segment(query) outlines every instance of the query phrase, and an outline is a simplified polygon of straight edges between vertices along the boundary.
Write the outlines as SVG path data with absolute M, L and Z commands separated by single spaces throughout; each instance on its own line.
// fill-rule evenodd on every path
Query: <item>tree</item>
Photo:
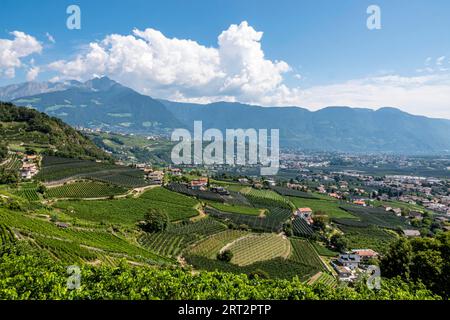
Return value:
M 314 217 L 313 227 L 318 230 L 325 231 L 326 227 L 326 221 L 327 221 L 326 217 L 319 215 Z
M 226 262 L 230 262 L 233 257 L 233 253 L 229 250 L 225 250 L 223 251 L 218 253 L 217 258 L 218 260 Z
M 160 232 L 166 230 L 167 227 L 169 223 L 169 218 L 166 212 L 162 210 L 152 208 L 148 210 L 148 211 L 145 215 L 144 220 L 145 218 L 144 222 L 141 227 L 146 232 Z
M 340 235 L 336 234 L 332 236 L 330 240 L 331 245 L 337 250 L 341 252 L 345 252 L 347 249 L 349 244 L 347 239 Z
M 7 145 L 3 143 L 0 143 L 0 161 L 2 161 L 7 157 L 8 151 Z
M 406 238 L 400 238 L 390 246 L 388 251 L 385 256 L 381 260 L 381 270 L 383 270 L 383 275 L 387 277 L 391 277 L 400 276 L 405 279 L 409 278 L 410 271 L 410 267 L 412 262 L 412 255 L 413 255 L 411 243 Z
M 42 184 L 41 184 L 37 187 L 36 191 L 41 194 L 45 194 L 47 190 L 46 186 Z

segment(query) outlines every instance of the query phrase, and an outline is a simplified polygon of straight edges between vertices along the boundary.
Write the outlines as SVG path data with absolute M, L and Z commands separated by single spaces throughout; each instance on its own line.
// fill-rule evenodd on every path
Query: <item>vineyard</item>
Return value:
M 219 222 L 211 218 L 206 218 L 196 222 L 184 224 L 171 225 L 168 230 L 159 233 L 143 234 L 139 239 L 139 243 L 152 251 L 164 256 L 171 257 L 175 257 L 185 248 L 189 245 L 201 239 L 213 234 L 226 230 L 225 226 Z
M 408 222 L 406 218 L 397 216 L 389 212 L 387 212 L 382 208 L 360 207 L 346 205 L 341 208 L 349 212 L 353 215 L 359 218 L 359 221 L 354 221 L 347 219 L 334 219 L 335 222 L 340 224 L 349 226 L 362 227 L 375 226 L 392 229 L 405 228 L 409 228 Z
M 262 209 L 236 205 L 232 205 L 214 202 L 209 201 L 207 204 L 215 209 L 219 210 L 220 211 L 239 214 L 258 216 L 266 210 Z
M 297 190 L 283 187 L 277 186 L 273 186 L 275 187 L 270 188 L 282 196 L 286 196 L 303 198 L 310 199 L 317 199 L 313 194 Z
M 123 187 L 130 188 L 141 187 L 147 185 L 143 174 L 140 170 L 122 166 L 118 166 L 113 164 L 74 159 L 45 156 L 42 162 L 42 167 L 40 171 L 36 176 L 37 179 L 46 182 L 72 180 L 70 179 L 82 178 L 94 180 L 110 184 L 114 184 Z
M 49 198 L 95 198 L 112 196 L 116 195 L 123 194 L 128 190 L 119 186 L 106 184 L 97 182 L 85 181 L 78 181 L 80 182 L 69 183 L 62 186 L 49 188 L 47 189 L 46 196 Z
M 216 193 L 209 191 L 193 190 L 189 188 L 185 185 L 180 183 L 170 183 L 167 187 L 169 190 L 189 196 L 196 197 L 199 199 L 214 201 L 219 202 L 224 202 L 224 201 L 223 197 Z
M 151 208 L 160 209 L 164 211 L 168 214 L 171 221 L 176 221 L 196 216 L 199 212 L 194 208 L 199 204 L 195 199 L 176 193 L 160 187 L 156 187 L 145 192 L 138 198 L 130 198 L 110 200 L 93 200 L 71 201 L 59 201 L 54 205 L 58 208 L 63 209 L 71 216 L 91 221 L 97 222 L 120 223 L 129 225 L 133 225 L 144 218 L 144 214 Z
M 188 255 L 193 256 L 191 255 L 206 257 L 206 258 L 215 259 L 217 254 L 225 245 L 248 234 L 247 232 L 238 230 L 228 230 L 215 234 L 197 243 L 191 248 L 187 252 Z
M 281 236 L 273 234 L 255 234 L 241 238 L 226 247 L 228 249 L 233 253 L 233 257 L 231 263 L 241 266 L 247 266 L 259 261 L 270 260 L 279 257 L 286 258 L 290 252 L 290 245 L 289 240 Z
M 314 233 L 313 229 L 311 227 L 304 219 L 300 218 L 296 217 L 298 218 L 295 218 L 292 224 L 293 228 L 293 232 L 295 236 L 302 237 L 309 237 L 313 235 Z
M 68 257 L 64 252 L 74 248 L 75 255 L 82 248 L 92 248 L 93 253 L 101 252 L 116 255 L 124 256 L 133 260 L 154 263 L 166 262 L 166 259 L 132 243 L 128 242 L 126 239 L 102 230 L 88 230 L 67 228 L 65 229 L 59 228 L 52 223 L 35 217 L 29 216 L 19 213 L 0 209 L 0 218 L 3 223 L 10 228 L 19 232 L 23 236 L 32 239 L 38 244 L 41 242 L 44 248 L 48 248 L 51 253 L 57 257 L 57 252 L 62 252 L 60 257 Z
M 294 239 L 290 239 L 292 247 L 292 253 L 290 257 L 290 260 L 317 268 L 319 270 L 325 270 L 324 265 L 314 248 L 308 240 L 300 239 L 296 239 L 292 238 Z
M 3 245 L 16 241 L 15 240 L 14 234 L 9 227 L 2 223 L 0 223 L 0 246 Z
M 359 227 L 343 225 L 337 226 L 344 232 L 344 236 L 348 241 L 351 249 L 366 248 L 370 248 L 376 251 L 380 252 L 384 252 L 388 248 L 389 244 L 397 238 L 395 234 L 390 231 L 385 230 L 381 228 L 375 226 L 363 227 Z
M 321 285 L 327 287 L 335 288 L 337 286 L 337 282 L 335 278 L 331 275 L 328 273 L 324 272 L 320 272 L 317 274 L 308 281 L 309 286 L 310 285 Z
M 261 231 L 276 232 L 280 231 L 284 222 L 287 221 L 292 214 L 289 209 L 279 208 L 268 208 L 269 212 L 264 217 L 248 215 L 233 213 L 224 212 L 210 207 L 206 207 L 205 212 L 217 218 L 221 219 L 225 221 L 230 221 L 240 226 L 246 226 L 256 231 Z
M 311 266 L 298 263 L 282 258 L 276 258 L 271 260 L 261 261 L 245 266 L 240 266 L 233 264 L 196 255 L 186 255 L 186 261 L 197 269 L 209 271 L 216 271 L 250 275 L 257 271 L 261 271 L 267 274 L 270 278 L 277 279 L 286 279 L 290 280 L 294 277 L 298 277 L 302 281 L 306 281 L 313 275 L 317 273 L 317 269 Z
M 312 242 L 312 244 L 315 249 L 320 256 L 331 257 L 336 257 L 338 254 L 338 252 L 330 250 L 321 244 L 317 242 Z
M 20 158 L 18 154 L 14 153 L 9 155 L 8 157 L 2 165 L 2 167 L 6 169 L 6 170 L 17 171 L 21 168 L 22 164 L 21 158 Z
M 19 188 L 13 192 L 16 195 L 25 199 L 29 201 L 39 201 L 41 198 L 38 192 L 37 191 L 37 184 L 33 183 L 25 183 L 19 186 Z
M 252 188 L 246 188 L 241 190 L 241 192 L 250 202 L 253 206 L 263 208 L 274 207 L 278 207 L 288 209 L 292 209 L 293 207 L 292 203 L 277 193 L 273 191 L 269 190 L 260 190 Z

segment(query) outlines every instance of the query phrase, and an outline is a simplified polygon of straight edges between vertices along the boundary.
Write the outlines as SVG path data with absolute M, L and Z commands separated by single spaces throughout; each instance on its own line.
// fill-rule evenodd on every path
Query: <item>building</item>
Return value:
M 366 202 L 363 200 L 356 200 L 352 202 L 354 203 L 353 204 L 362 206 L 366 206 Z
M 161 184 L 164 178 L 164 172 L 162 171 L 151 171 L 147 173 L 146 176 L 147 179 L 154 183 Z
M 380 255 L 377 252 L 371 249 L 355 249 L 351 251 L 353 255 L 354 254 L 357 255 L 360 257 L 360 261 L 366 262 L 370 260 L 371 259 L 376 258 Z
M 358 269 L 359 264 L 361 261 L 361 257 L 357 254 L 350 253 L 346 253 L 344 254 L 340 254 L 338 260 L 339 265 L 349 268 L 351 270 L 355 270 L 357 267 Z
M 190 184 L 190 188 L 194 190 L 202 190 L 206 188 L 208 184 L 208 178 L 204 177 L 202 177 L 191 181 Z

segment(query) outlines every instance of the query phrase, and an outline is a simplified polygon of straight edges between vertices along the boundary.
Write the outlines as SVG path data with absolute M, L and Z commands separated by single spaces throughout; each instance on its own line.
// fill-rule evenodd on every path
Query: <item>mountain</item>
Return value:
M 17 104 L 29 106 L 53 116 L 60 118 L 71 125 L 114 132 L 144 134 L 161 133 L 168 134 L 175 128 L 183 127 L 192 128 L 194 120 L 202 120 L 204 129 L 217 128 L 222 130 L 235 128 L 280 129 L 280 142 L 282 147 L 289 147 L 311 151 L 374 152 L 386 152 L 410 154 L 450 153 L 450 120 L 436 119 L 412 115 L 393 108 L 382 108 L 375 111 L 371 109 L 343 107 L 328 107 L 314 112 L 298 107 L 266 107 L 237 103 L 220 102 L 203 105 L 190 103 L 182 103 L 155 99 L 138 93 L 106 77 L 93 79 L 83 83 L 74 81 L 64 90 L 44 93 L 23 97 L 13 100 Z
M 0 103 L 0 135 L 2 139 L 1 143 L 6 143 L 10 149 L 24 151 L 28 148 L 36 151 L 59 156 L 91 160 L 111 160 L 110 156 L 99 148 L 89 139 L 70 126 L 58 119 L 28 108 L 21 107 L 17 107 L 10 103 Z
M 204 129 L 209 128 L 217 128 L 221 130 L 228 128 L 255 128 L 280 129 L 280 144 L 285 147 L 292 147 L 307 150 L 353 152 L 386 152 L 410 154 L 415 153 L 433 153 L 450 152 L 450 120 L 434 119 L 421 116 L 415 116 L 394 108 L 382 108 L 375 111 L 370 109 L 342 107 L 329 107 L 313 112 L 303 108 L 295 107 L 262 107 L 236 103 L 219 102 L 206 105 L 187 103 L 180 103 L 161 100 L 172 113 L 188 127 L 192 127 L 194 120 L 202 120 Z
M 148 96 L 142 95 L 106 77 L 92 79 L 83 83 L 76 83 L 65 90 L 32 95 L 13 100 L 14 104 L 25 105 L 61 119 L 73 126 L 120 132 L 148 133 L 153 132 L 163 132 L 182 125 L 162 103 Z
M 9 101 L 20 98 L 39 94 L 51 92 L 62 91 L 74 86 L 81 85 L 81 83 L 72 79 L 71 81 L 59 82 L 28 82 L 17 84 L 9 85 L 4 87 L 0 87 L 0 101 Z

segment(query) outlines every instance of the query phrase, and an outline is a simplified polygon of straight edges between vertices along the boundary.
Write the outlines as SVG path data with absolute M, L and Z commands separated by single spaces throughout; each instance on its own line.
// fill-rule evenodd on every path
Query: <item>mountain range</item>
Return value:
M 384 107 L 376 110 L 361 108 L 339 107 L 329 107 L 313 112 L 301 107 L 264 107 L 238 103 L 220 102 L 205 104 L 182 103 L 156 99 L 143 95 L 104 76 L 83 83 L 76 81 L 40 85 L 28 83 L 15 86 L 16 90 L 11 90 L 11 86 L 0 89 L 0 99 L 9 100 L 16 104 L 31 107 L 60 118 L 73 126 L 136 134 L 169 133 L 176 127 L 192 128 L 194 120 L 203 120 L 203 128 L 217 128 L 222 130 L 235 128 L 280 129 L 280 143 L 282 147 L 289 147 L 306 150 L 354 152 L 385 152 L 411 154 L 450 153 L 450 120 L 436 119 L 412 115 L 395 108 Z

